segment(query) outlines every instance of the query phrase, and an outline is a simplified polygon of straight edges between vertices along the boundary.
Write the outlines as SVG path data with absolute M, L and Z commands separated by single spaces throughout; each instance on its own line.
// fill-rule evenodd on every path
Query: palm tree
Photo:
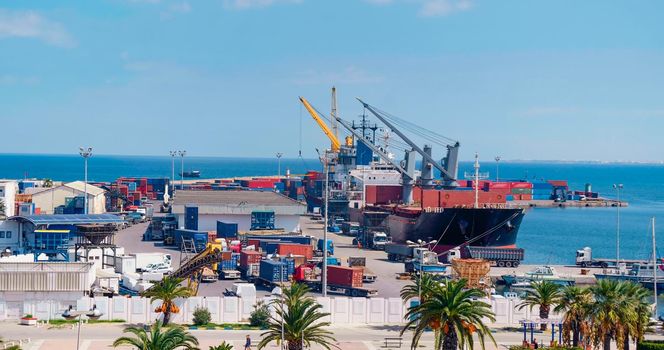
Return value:
M 573 347 L 577 347 L 580 339 L 580 335 L 584 333 L 586 323 L 586 318 L 589 306 L 592 301 L 592 296 L 589 289 L 585 288 L 580 288 L 576 286 L 569 286 L 562 289 L 560 299 L 554 311 L 559 313 L 564 312 L 563 323 L 563 340 L 566 345 L 570 345 L 570 339 L 569 334 L 572 333 L 571 343 Z
M 131 334 L 134 336 L 124 336 L 119 338 L 114 341 L 113 346 L 116 347 L 126 345 L 132 346 L 140 350 L 164 350 L 187 349 L 197 349 L 198 340 L 179 326 L 172 326 L 164 327 L 160 321 L 157 321 L 151 328 L 149 332 L 141 327 L 128 327 L 122 332 Z
M 181 286 L 183 279 L 172 277 L 166 277 L 160 282 L 155 285 L 141 294 L 145 297 L 150 297 L 150 301 L 153 302 L 158 300 L 162 301 L 162 305 L 156 308 L 155 312 L 163 313 L 163 324 L 166 325 L 169 323 L 171 314 L 179 312 L 179 308 L 175 305 L 174 300 L 177 298 L 186 298 L 192 295 L 192 290 L 187 287 Z
M 401 331 L 402 336 L 409 328 L 414 327 L 414 333 L 411 345 L 413 349 L 418 347 L 419 341 L 428 327 L 440 331 L 436 333 L 435 350 L 457 350 L 460 344 L 464 344 L 473 349 L 473 334 L 477 334 L 481 347 L 485 349 L 485 337 L 489 338 L 495 346 L 496 343 L 487 325 L 482 321 L 483 317 L 495 322 L 494 314 L 490 305 L 477 299 L 484 297 L 485 293 L 481 289 L 466 288 L 467 281 L 463 279 L 456 281 L 448 281 L 439 285 L 423 303 L 409 309 L 405 317 L 410 320 Z
M 4 218 L 6 214 L 6 209 L 5 204 L 3 199 L 0 199 L 0 218 Z
M 637 343 L 643 340 L 645 332 L 649 325 L 650 321 L 651 307 L 648 300 L 651 294 L 651 292 L 639 284 L 628 282 L 623 282 L 621 285 L 621 294 L 628 299 L 627 302 L 630 306 L 630 309 L 634 311 L 630 320 L 624 330 L 623 343 L 623 350 L 629 350 L 630 346 L 630 338 Z
M 548 319 L 551 307 L 559 304 L 561 296 L 560 285 L 559 285 L 547 280 L 543 280 L 541 281 L 535 281 L 531 283 L 531 288 L 527 290 L 523 301 L 518 305 L 518 309 L 521 310 L 526 307 L 529 307 L 531 311 L 535 306 L 539 306 L 539 317 L 542 319 Z M 547 324 L 543 323 L 540 325 L 541 331 L 547 330 Z
M 335 340 L 330 331 L 325 329 L 331 323 L 320 321 L 331 314 L 320 311 L 323 307 L 307 294 L 310 290 L 306 285 L 299 283 L 294 283 L 287 287 L 283 287 L 283 294 L 269 304 L 276 308 L 276 315 L 270 315 L 267 331 L 261 334 L 262 339 L 258 345 L 258 350 L 263 348 L 273 341 L 280 343 L 282 335 L 282 326 L 285 341 L 289 350 L 301 350 L 305 344 L 309 348 L 313 342 L 328 350 L 338 347 L 333 344 Z
M 45 178 L 44 180 L 43 178 L 43 187 L 48 188 L 52 187 L 53 185 L 53 181 L 50 179 L 49 178 Z
M 224 341 L 219 345 L 217 346 L 211 346 L 210 345 L 209 350 L 233 350 L 233 345 L 230 344 Z
M 615 339 L 619 350 L 623 347 L 626 330 L 635 319 L 636 312 L 630 298 L 623 294 L 627 290 L 623 282 L 614 280 L 602 279 L 594 286 L 590 288 L 593 295 L 594 301 L 589 309 L 589 319 L 591 323 L 592 341 L 596 348 L 601 342 L 604 349 L 609 350 L 612 339 Z
M 422 273 L 419 278 L 415 279 L 413 284 L 410 284 L 403 287 L 400 294 L 401 298 L 405 301 L 416 298 L 421 298 L 422 302 L 432 295 L 437 288 L 444 282 L 439 276 L 429 273 Z

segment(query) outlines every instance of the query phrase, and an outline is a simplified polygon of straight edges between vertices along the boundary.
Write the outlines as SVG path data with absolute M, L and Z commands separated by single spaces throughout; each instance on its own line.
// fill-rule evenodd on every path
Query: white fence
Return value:
M 323 311 L 331 313 L 326 320 L 333 324 L 354 325 L 370 324 L 383 325 L 399 325 L 405 323 L 404 317 L 408 307 L 398 298 L 378 298 L 318 297 L 316 301 L 323 306 Z M 186 300 L 179 300 L 175 303 L 180 307 L 180 313 L 173 315 L 172 321 L 178 323 L 191 323 L 194 309 L 199 306 L 207 308 L 210 312 L 214 323 L 231 323 L 247 321 L 257 300 L 253 298 L 223 297 L 192 297 Z M 160 302 L 151 303 L 147 298 L 117 296 L 112 298 L 102 297 L 78 299 L 73 307 L 82 311 L 88 310 L 94 305 L 103 313 L 102 320 L 121 319 L 129 323 L 150 323 L 158 317 L 154 310 Z M 531 311 L 527 308 L 518 311 L 519 299 L 496 297 L 485 301 L 491 304 L 496 320 L 495 325 L 504 326 L 519 326 L 519 320 L 537 318 L 538 314 L 537 307 Z M 20 307 L 19 315 L 31 314 L 41 320 L 60 319 L 63 311 L 68 308 L 68 304 L 56 301 L 24 301 Z M 16 312 L 9 313 L 7 302 L 0 300 L 0 320 L 17 319 Z M 264 302 L 270 302 L 267 297 Z

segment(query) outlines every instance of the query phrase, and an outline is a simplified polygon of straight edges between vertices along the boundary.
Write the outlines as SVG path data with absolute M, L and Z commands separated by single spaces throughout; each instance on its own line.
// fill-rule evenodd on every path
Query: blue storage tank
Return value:
M 237 237 L 238 233 L 238 224 L 236 223 L 226 223 L 222 221 L 217 221 L 217 238 L 232 238 Z
M 265 260 L 261 260 L 260 266 L 259 275 L 262 279 L 272 282 L 288 282 L 288 276 L 287 265 L 283 262 L 279 261 Z
M 185 229 L 190 230 L 198 230 L 198 207 L 196 206 L 187 206 L 186 204 L 184 212 L 185 218 Z

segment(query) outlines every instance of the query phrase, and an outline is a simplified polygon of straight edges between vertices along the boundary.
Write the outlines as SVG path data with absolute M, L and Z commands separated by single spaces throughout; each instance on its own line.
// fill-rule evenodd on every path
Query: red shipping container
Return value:
M 522 200 L 532 200 L 532 194 L 524 194 L 520 195 L 521 199 Z
M 512 182 L 511 185 L 511 189 L 532 189 L 533 187 L 532 183 L 528 182 Z
M 332 285 L 337 285 L 351 287 L 362 287 L 363 283 L 363 269 L 358 267 L 354 267 L 336 266 L 331 265 L 327 267 L 327 275 L 328 283 Z
M 313 257 L 313 247 L 310 245 L 301 244 L 285 243 L 280 243 L 277 247 L 276 253 L 282 256 L 287 256 L 291 254 L 297 256 L 304 256 L 307 260 L 311 260 Z
M 240 266 L 245 267 L 251 264 L 256 264 L 260 263 L 262 256 L 263 255 L 259 252 L 253 251 L 241 251 L 240 256 Z
M 260 240 L 258 239 L 248 239 L 247 242 L 247 246 L 254 246 L 257 250 L 260 246 Z
M 568 181 L 566 180 L 548 180 L 547 182 L 553 186 L 556 187 L 568 187 Z
M 485 185 L 485 189 L 491 189 L 489 190 L 498 189 L 503 189 L 510 190 L 510 183 L 508 182 L 490 182 Z
M 232 252 L 228 251 L 223 251 L 225 252 L 221 252 L 221 258 L 223 261 L 227 261 L 232 259 Z

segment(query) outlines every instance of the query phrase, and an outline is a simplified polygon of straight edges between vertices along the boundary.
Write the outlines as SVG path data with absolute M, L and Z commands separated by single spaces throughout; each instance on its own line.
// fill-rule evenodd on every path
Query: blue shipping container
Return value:
M 255 236 L 247 235 L 246 238 L 249 239 L 254 239 L 264 241 L 277 241 L 294 243 L 310 245 L 312 244 L 312 237 L 308 236 L 283 235 L 264 235 L 266 236 L 259 235 Z
M 506 200 L 508 201 L 512 201 L 514 200 L 514 196 L 510 194 L 506 195 Z
M 204 231 L 200 231 L 184 229 L 176 229 L 173 234 L 175 243 L 177 247 L 181 247 L 183 240 L 193 240 L 197 252 L 201 252 L 206 248 L 208 239 L 208 233 Z
M 198 230 L 198 207 L 196 206 L 185 206 L 185 229 L 192 230 Z
M 230 238 L 237 237 L 238 231 L 238 224 L 236 223 L 226 223 L 222 221 L 217 221 L 217 238 Z
M 262 279 L 272 282 L 288 282 L 287 266 L 285 263 L 278 261 L 266 260 L 262 260 L 260 264 L 259 275 Z

